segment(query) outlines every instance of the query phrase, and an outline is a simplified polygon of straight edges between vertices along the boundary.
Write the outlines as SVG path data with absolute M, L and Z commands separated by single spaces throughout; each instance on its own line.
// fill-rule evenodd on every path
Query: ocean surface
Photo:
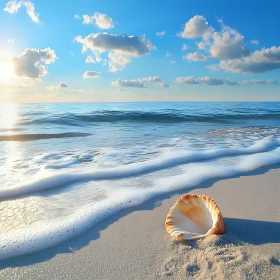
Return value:
M 184 189 L 188 191 L 209 179 L 219 179 L 248 174 L 262 167 L 280 163 L 280 103 L 163 103 L 82 103 L 48 104 L 0 104 L 0 260 L 42 250 L 63 242 L 94 226 L 103 219 L 123 209 L 131 208 L 159 195 Z

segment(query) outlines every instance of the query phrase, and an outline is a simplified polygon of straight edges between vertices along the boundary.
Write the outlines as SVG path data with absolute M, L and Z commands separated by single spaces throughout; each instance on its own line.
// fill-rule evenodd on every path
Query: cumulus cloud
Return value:
M 109 29 L 114 27 L 114 24 L 112 18 L 111 19 L 108 15 L 95 12 L 93 16 L 85 15 L 83 15 L 83 24 L 96 24 L 99 28 L 104 29 Z
M 57 86 L 60 88 L 68 88 L 69 87 L 66 83 L 62 82 Z
M 133 56 L 140 56 L 148 53 L 155 48 L 149 40 L 144 37 L 133 36 L 129 36 L 124 34 L 119 35 L 115 35 L 106 33 L 98 33 L 94 34 L 91 34 L 84 38 L 80 36 L 76 37 L 76 41 L 83 44 L 83 53 L 88 49 L 92 50 L 93 52 L 96 51 L 102 52 L 107 51 L 114 51 L 123 54 Z
M 222 31 L 220 32 L 215 32 L 213 35 L 213 42 L 210 48 L 210 52 L 212 57 L 214 58 L 221 59 L 232 59 L 239 58 L 243 56 L 246 56 L 250 54 L 249 48 L 245 45 L 244 41 L 244 37 L 237 31 L 229 27 L 222 24 Z
M 12 0 L 7 3 L 5 9 L 4 7 L 4 11 L 9 12 L 7 13 L 13 14 L 17 12 L 23 5 L 26 9 L 27 14 L 29 15 L 33 22 L 39 23 L 39 14 L 37 13 L 35 13 L 35 7 L 33 3 L 29 0 Z
M 185 77 L 180 77 L 176 78 L 175 82 L 178 83 L 183 84 L 181 83 L 186 84 L 199 84 L 198 80 L 197 80 L 192 76 L 189 76 Z
M 156 36 L 163 38 L 161 37 L 165 36 L 165 33 L 167 32 L 164 31 L 160 31 L 162 32 L 158 32 L 157 31 Z
M 224 80 L 219 78 L 206 76 L 207 77 L 202 77 L 198 79 L 199 83 L 199 84 L 206 85 L 222 85 L 224 84 Z
M 143 82 L 161 82 L 161 78 L 158 76 L 149 76 L 149 77 L 137 79 L 140 81 Z
M 183 55 L 183 59 L 191 61 L 205 61 L 209 58 L 208 57 L 198 52 L 193 52 L 195 53 L 190 53 L 184 56 Z
M 121 54 L 117 52 L 109 52 L 108 56 L 109 60 L 109 68 L 111 72 L 115 72 L 123 70 L 126 66 L 131 60 L 131 56 L 123 54 Z
M 182 58 L 192 61 L 204 61 L 210 58 L 220 60 L 218 64 L 207 66 L 206 67 L 214 71 L 222 70 L 234 73 L 262 73 L 280 68 L 280 47 L 275 46 L 251 52 L 249 48 L 245 43 L 244 38 L 238 31 L 224 24 L 222 20 L 217 20 L 221 25 L 221 31 L 217 32 L 209 25 L 204 17 L 197 15 L 191 19 L 186 23 L 184 31 L 178 35 L 184 38 L 195 38 L 202 37 L 202 41 L 197 44 L 198 48 L 206 51 L 206 56 L 198 52 L 194 52 L 186 55 Z M 251 40 L 250 43 L 257 45 L 259 44 L 259 40 Z
M 85 79 L 90 78 L 96 78 L 101 76 L 101 73 L 100 72 L 90 71 L 86 71 L 83 75 L 83 76 Z
M 102 61 L 102 57 L 101 59 L 100 54 L 99 52 L 94 52 L 94 56 L 92 55 L 87 56 L 86 61 L 85 59 L 85 63 L 97 63 Z
M 164 83 L 166 82 L 160 82 L 159 85 L 161 87 L 166 88 L 170 86 L 171 85 Z
M 236 81 L 231 81 L 233 80 L 226 79 L 225 81 L 224 79 L 224 84 L 227 85 L 240 85 L 240 83 Z
M 220 69 L 220 68 L 219 64 L 215 64 L 213 65 L 209 65 L 205 67 L 209 69 L 212 71 L 219 71 Z
M 277 81 L 273 79 L 265 80 L 256 80 L 252 79 L 254 80 L 246 80 L 241 83 L 244 84 L 275 84 L 279 83 Z
M 147 83 L 158 82 L 162 82 L 161 78 L 157 76 L 150 76 L 148 77 L 142 78 L 130 80 L 123 80 L 119 79 L 115 81 L 112 82 L 113 87 L 114 86 L 121 87 L 131 87 L 140 88 L 144 88 L 148 87 L 144 84 Z
M 86 61 L 85 59 L 85 63 L 96 63 L 95 59 L 91 56 L 87 56 Z
M 22 77 L 26 77 L 34 79 L 38 78 L 47 74 L 47 67 L 43 64 L 50 64 L 54 62 L 57 58 L 55 51 L 49 48 L 41 49 L 31 49 L 27 48 L 19 57 L 15 57 L 13 58 L 14 70 L 16 75 Z
M 239 83 L 228 79 L 224 79 L 213 77 L 211 77 L 207 76 L 196 79 L 192 76 L 188 76 L 186 77 L 180 77 L 176 78 L 175 83 L 184 84 L 196 84 L 212 86 L 217 85 L 239 85 Z
M 92 51 L 93 56 L 96 58 L 102 53 L 108 51 L 109 67 L 111 72 L 115 72 L 124 69 L 129 62 L 130 62 L 132 58 L 141 56 L 150 53 L 151 50 L 156 49 L 149 40 L 144 37 L 133 36 L 129 36 L 124 34 L 119 35 L 115 35 L 106 33 L 97 33 L 95 34 L 91 34 L 85 37 L 78 36 L 75 40 L 83 45 L 82 51 L 86 52 L 88 49 Z
M 198 48 L 202 50 L 206 49 L 207 45 L 208 45 L 207 42 L 203 41 L 197 43 Z
M 186 23 L 183 31 L 177 35 L 183 38 L 196 38 L 201 37 L 208 38 L 211 34 L 213 30 L 213 29 L 208 23 L 204 17 L 200 15 L 196 15 L 187 22 Z
M 51 91 L 57 91 L 55 90 L 65 89 L 69 87 L 66 83 L 62 82 L 60 83 L 58 84 L 60 85 L 54 86 L 48 86 L 47 89 Z
M 112 82 L 112 85 L 118 87 L 127 87 L 142 88 L 146 88 L 146 87 L 143 82 L 142 82 L 138 80 L 122 80 L 118 79 L 118 80 Z
M 280 69 L 280 47 L 273 47 L 256 51 L 249 56 L 238 59 L 230 60 L 222 60 L 219 65 L 220 69 L 221 69 L 235 73 L 263 73 L 271 70 Z

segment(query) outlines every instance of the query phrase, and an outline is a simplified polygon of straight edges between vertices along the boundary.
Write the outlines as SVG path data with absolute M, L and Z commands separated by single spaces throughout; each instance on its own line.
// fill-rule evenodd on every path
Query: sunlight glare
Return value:
M 7 85 L 12 83 L 15 76 L 14 71 L 14 66 L 11 60 L 3 59 L 0 58 L 0 84 L 2 84 Z
M 15 104 L 4 103 L 0 104 L 0 129 L 9 129 L 14 127 L 18 118 L 18 104 Z

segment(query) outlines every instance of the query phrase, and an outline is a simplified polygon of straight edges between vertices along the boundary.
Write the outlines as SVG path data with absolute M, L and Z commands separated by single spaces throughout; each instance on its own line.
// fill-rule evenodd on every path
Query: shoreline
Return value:
M 223 273 L 231 273 L 231 277 L 242 277 L 242 273 L 254 277 L 254 271 L 260 271 L 268 279 L 276 279 L 276 273 L 280 274 L 280 206 L 279 202 L 280 188 L 277 184 L 280 179 L 280 171 L 279 166 L 264 168 L 247 175 L 230 179 L 213 180 L 202 184 L 198 187 L 162 196 L 147 202 L 140 206 L 120 212 L 98 224 L 94 229 L 60 245 L 38 253 L 8 260 L 1 262 L 0 278 L 5 279 L 92 279 L 123 279 L 153 279 L 179 279 L 187 275 L 196 279 L 209 279 L 212 269 L 215 277 L 223 277 Z M 166 232 L 164 227 L 165 217 L 169 209 L 182 194 L 187 192 L 205 194 L 215 200 L 225 218 L 227 233 L 220 237 L 210 237 L 200 241 L 186 244 L 173 242 Z M 210 265 L 206 260 L 208 255 L 217 260 L 209 271 L 204 269 Z M 240 267 L 239 276 L 232 270 L 236 266 Z M 183 261 L 186 256 L 192 256 L 187 262 Z M 208 253 L 201 259 L 202 252 Z M 258 258 L 258 254 L 266 255 Z

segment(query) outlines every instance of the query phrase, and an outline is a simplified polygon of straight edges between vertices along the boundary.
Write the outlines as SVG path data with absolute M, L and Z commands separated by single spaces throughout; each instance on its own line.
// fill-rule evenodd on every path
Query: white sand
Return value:
M 169 209 L 181 195 L 176 195 L 161 202 L 151 201 L 134 211 L 128 210 L 119 214 L 102 223 L 96 228 L 60 246 L 32 255 L 7 261 L 0 264 L 0 279 L 276 279 L 280 279 L 280 169 L 271 170 L 265 174 L 220 181 L 209 187 L 209 183 L 205 184 L 208 188 L 201 188 L 190 192 L 208 195 L 216 201 L 225 218 L 228 232 L 222 236 L 214 236 L 195 242 L 185 243 L 172 241 L 166 232 L 164 227 L 165 217 Z

